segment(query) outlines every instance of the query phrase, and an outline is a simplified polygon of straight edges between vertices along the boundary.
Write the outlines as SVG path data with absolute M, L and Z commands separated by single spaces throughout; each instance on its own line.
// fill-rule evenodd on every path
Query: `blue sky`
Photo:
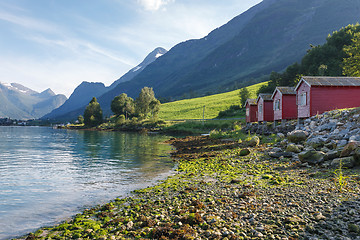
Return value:
M 82 81 L 101 82 L 108 86 L 130 69 L 140 63 L 147 54 L 157 47 L 163 47 L 168 50 L 176 44 L 186 40 L 202 38 L 215 28 L 219 27 L 257 3 L 262 2 L 259 0 L 111 0 L 1 0 L 0 8 L 0 82 L 10 83 L 16 82 L 37 91 L 42 91 L 50 87 L 55 92 L 69 96 Z

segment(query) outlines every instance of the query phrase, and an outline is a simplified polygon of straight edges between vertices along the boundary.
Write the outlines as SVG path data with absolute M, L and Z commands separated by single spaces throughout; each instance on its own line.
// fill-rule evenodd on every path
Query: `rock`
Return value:
M 340 147 L 344 146 L 349 142 L 346 140 L 340 140 L 339 142 L 338 140 L 337 146 Z
M 324 159 L 325 160 L 332 160 L 336 158 L 339 158 L 340 157 L 340 153 L 341 152 L 337 151 L 333 150 L 335 151 L 330 151 L 325 154 Z
M 356 141 L 352 142 L 351 142 L 346 145 L 343 149 L 340 155 L 340 157 L 346 157 L 351 155 L 354 154 L 355 150 L 360 147 L 360 142 L 354 142 Z
M 248 145 L 252 147 L 258 146 L 260 142 L 260 141 L 259 137 L 255 136 L 254 136 L 248 141 Z
M 272 148 L 271 152 L 281 152 L 282 150 L 282 149 L 278 147 L 273 147 L 275 148 Z
M 130 230 L 133 228 L 134 224 L 132 221 L 129 221 L 126 226 L 127 229 Z
M 327 218 L 321 214 L 323 213 L 316 213 L 314 216 L 315 220 L 319 221 L 324 220 Z
M 286 136 L 282 133 L 277 133 L 277 137 L 281 138 L 279 139 L 284 139 L 285 137 Z
M 275 158 L 279 158 L 284 157 L 289 158 L 293 156 L 294 155 L 290 152 L 269 152 L 269 156 Z
M 323 137 L 313 137 L 315 138 L 311 138 L 307 140 L 306 144 L 316 149 L 316 148 L 320 148 L 324 146 L 326 141 L 327 140 Z
M 317 125 L 315 121 L 311 121 L 310 124 L 310 128 L 313 129 L 317 126 L 315 125 Z
M 240 156 L 246 156 L 250 154 L 251 153 L 250 149 L 246 148 L 245 149 L 241 149 L 239 155 Z
M 325 153 L 319 151 L 313 150 L 307 150 L 309 151 L 304 151 L 300 153 L 298 155 L 301 162 L 306 162 L 312 164 L 318 164 L 322 162 L 323 162 L 325 154 Z
M 339 168 L 341 162 L 342 167 L 347 168 L 351 168 L 355 166 L 356 164 L 355 160 L 353 156 L 349 156 L 351 157 L 347 157 L 337 158 L 333 160 L 332 161 L 330 165 L 333 168 Z
M 335 149 L 336 147 L 336 143 L 333 141 L 330 142 L 325 144 L 324 146 L 329 149 Z
M 349 224 L 348 227 L 348 231 L 351 232 L 359 234 L 360 233 L 360 229 L 359 225 L 353 224 Z
M 289 144 L 286 149 L 286 152 L 300 153 L 300 151 L 299 147 L 293 144 Z
M 327 124 L 320 125 L 317 129 L 319 132 L 326 131 L 331 131 L 335 129 L 337 124 L 338 123 L 334 121 L 332 122 L 331 122 Z
M 354 158 L 356 161 L 356 165 L 360 165 L 360 147 L 359 147 L 355 149 L 353 154 Z
M 299 143 L 305 141 L 308 135 L 309 134 L 305 131 L 299 130 L 295 130 L 293 131 L 289 133 L 288 133 L 287 137 L 290 142 L 295 143 Z

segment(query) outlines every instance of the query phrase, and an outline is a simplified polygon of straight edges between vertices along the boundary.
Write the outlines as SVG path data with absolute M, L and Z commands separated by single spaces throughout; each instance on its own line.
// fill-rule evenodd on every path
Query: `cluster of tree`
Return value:
M 161 104 L 159 100 L 156 99 L 153 89 L 148 87 L 144 87 L 141 91 L 137 99 L 135 100 L 123 93 L 113 99 L 111 103 L 111 109 L 115 115 L 119 118 L 128 119 L 136 118 L 141 120 L 150 117 L 155 121 L 157 119 Z M 95 97 L 89 103 L 84 112 L 84 116 L 78 116 L 78 122 L 83 123 L 87 126 L 92 127 L 100 125 L 103 121 L 103 113 L 99 103 Z
M 290 66 L 282 73 L 272 72 L 270 75 L 269 83 L 260 88 L 258 92 L 259 93 L 273 92 L 276 86 L 295 86 L 301 77 L 302 76 L 360 76 L 360 24 L 350 25 L 328 36 L 325 44 L 317 46 L 311 46 L 306 55 L 302 59 L 300 63 L 296 63 Z
M 113 99 L 111 103 L 111 109 L 116 116 L 125 116 L 125 119 L 130 119 L 134 117 L 141 119 L 145 119 L 150 116 L 153 120 L 156 120 L 160 109 L 161 104 L 159 100 L 155 98 L 155 95 L 153 89 L 148 87 L 144 87 L 141 91 L 138 97 L 135 101 L 130 97 L 127 96 L 127 94 L 123 93 Z

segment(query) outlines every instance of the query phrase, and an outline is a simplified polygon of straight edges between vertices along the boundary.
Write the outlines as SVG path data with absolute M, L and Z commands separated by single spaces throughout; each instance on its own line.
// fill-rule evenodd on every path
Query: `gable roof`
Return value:
M 244 106 L 248 105 L 246 104 L 249 103 L 249 105 L 257 105 L 257 103 L 256 99 L 247 99 L 244 105 Z
M 256 101 L 257 103 L 261 97 L 264 101 L 272 101 L 272 94 L 268 93 L 270 94 L 266 93 L 260 93 Z
M 295 87 L 276 87 L 276 88 L 273 93 L 271 98 L 273 99 L 277 91 L 278 91 L 283 95 L 296 95 Z
M 295 86 L 295 90 L 297 90 L 301 83 L 304 82 L 308 84 L 310 86 L 332 86 L 336 87 L 343 86 L 353 86 L 360 87 L 360 77 L 325 77 L 319 76 L 313 77 L 307 76 L 303 76 L 296 87 Z

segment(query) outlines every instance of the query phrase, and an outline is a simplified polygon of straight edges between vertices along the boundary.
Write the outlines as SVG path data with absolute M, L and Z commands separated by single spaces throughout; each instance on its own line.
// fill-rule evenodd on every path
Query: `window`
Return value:
M 300 106 L 306 106 L 307 104 L 307 93 L 305 92 L 301 94 L 300 97 Z
M 278 99 L 279 100 L 275 100 L 274 103 L 274 110 L 280 110 L 280 100 Z
M 249 110 L 249 108 L 246 108 L 246 116 L 249 116 L 250 115 Z
M 259 114 L 262 113 L 263 109 L 263 105 L 261 103 L 259 106 Z

